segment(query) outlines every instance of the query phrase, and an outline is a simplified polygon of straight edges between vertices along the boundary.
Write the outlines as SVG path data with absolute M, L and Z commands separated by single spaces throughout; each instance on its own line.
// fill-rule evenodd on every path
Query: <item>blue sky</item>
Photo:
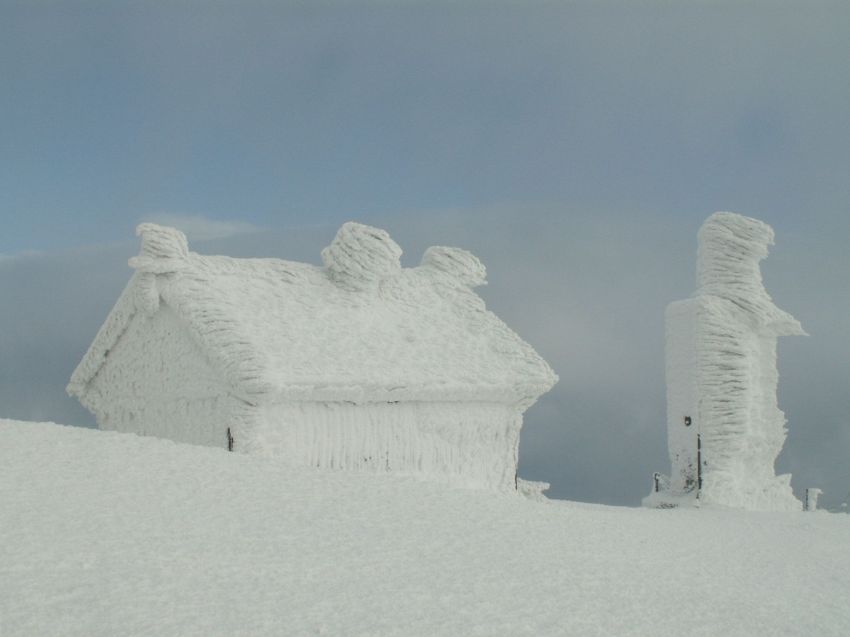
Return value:
M 791 434 L 780 468 L 827 489 L 826 502 L 839 502 L 850 488 L 847 386 L 850 381 L 850 209 L 850 5 L 842 2 L 711 2 L 197 3 L 0 2 L 0 293 L 9 305 L 0 315 L 4 415 L 86 424 L 86 416 L 61 389 L 129 275 L 125 259 L 137 250 L 132 228 L 143 218 L 184 226 L 198 250 L 316 261 L 338 224 L 350 218 L 386 227 L 415 262 L 428 243 L 457 244 L 477 252 L 488 266 L 491 284 L 482 293 L 490 306 L 542 353 L 562 376 L 561 384 L 529 413 L 520 462 L 530 477 L 550 480 L 558 496 L 615 503 L 637 503 L 654 469 L 664 469 L 663 306 L 692 292 L 697 228 L 712 211 L 729 209 L 765 220 L 777 231 L 777 246 L 763 268 L 769 292 L 813 334 L 780 348 L 780 404 L 789 415 Z

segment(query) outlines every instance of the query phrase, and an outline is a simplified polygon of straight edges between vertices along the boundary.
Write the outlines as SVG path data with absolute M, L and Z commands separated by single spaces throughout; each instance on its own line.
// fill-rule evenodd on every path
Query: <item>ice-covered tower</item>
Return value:
M 654 491 L 644 503 L 659 506 L 703 502 L 750 509 L 777 510 L 798 510 L 802 507 L 790 489 L 790 475 L 775 476 L 774 464 L 786 437 L 786 418 L 777 405 L 777 337 L 805 334 L 799 322 L 774 304 L 764 287 L 759 264 L 773 243 L 773 230 L 762 221 L 727 212 L 711 214 L 699 231 L 698 287 L 694 297 L 669 304 L 666 313 L 666 354 L 668 442 L 672 470 L 669 480 L 657 477 Z

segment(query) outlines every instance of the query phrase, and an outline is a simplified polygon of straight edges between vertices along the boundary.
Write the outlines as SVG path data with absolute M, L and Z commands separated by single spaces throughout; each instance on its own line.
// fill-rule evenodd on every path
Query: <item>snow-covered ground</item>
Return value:
M 220 635 L 577 635 L 704 636 L 761 635 L 850 636 L 850 516 L 825 513 L 759 513 L 717 509 L 661 510 L 619 508 L 564 502 L 536 502 L 516 496 L 459 489 L 394 476 L 314 472 L 282 466 L 279 461 L 130 435 L 45 424 L 0 421 L 0 636 Z

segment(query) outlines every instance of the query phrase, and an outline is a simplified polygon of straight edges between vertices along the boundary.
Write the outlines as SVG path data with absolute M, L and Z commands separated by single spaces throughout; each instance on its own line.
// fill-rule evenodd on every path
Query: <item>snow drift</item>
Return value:
M 0 421 L 0 633 L 3 637 L 222 636 L 481 636 L 615 636 L 698 637 L 770 635 L 843 637 L 850 633 L 850 550 L 850 516 L 824 513 L 769 513 L 707 509 L 630 509 L 552 501 L 542 503 L 493 492 L 465 490 L 403 477 L 293 468 L 279 461 L 134 435 L 44 424 Z

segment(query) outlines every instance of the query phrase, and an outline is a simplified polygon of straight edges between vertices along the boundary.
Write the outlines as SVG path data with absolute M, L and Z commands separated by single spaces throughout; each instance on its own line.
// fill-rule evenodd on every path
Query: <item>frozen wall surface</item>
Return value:
M 235 408 L 238 404 L 197 345 L 185 336 L 183 327 L 170 309 L 165 307 L 151 316 L 137 312 L 129 323 L 125 337 L 116 342 L 98 373 L 92 380 L 81 401 L 96 417 L 100 428 L 160 437 L 186 443 L 210 446 L 227 447 L 227 430 L 232 424 Z
M 508 491 L 516 489 L 516 472 L 519 437 L 522 420 L 521 412 L 513 406 L 497 403 L 431 402 L 370 403 L 354 405 L 336 402 L 283 402 L 261 407 L 258 428 L 245 433 L 254 440 L 245 441 L 265 454 L 283 457 L 291 464 L 326 469 L 342 469 L 422 475 L 433 481 L 444 482 L 464 487 Z
M 752 509 L 777 510 L 798 510 L 802 507 L 790 489 L 790 475 L 775 476 L 774 464 L 786 437 L 786 419 L 777 404 L 777 337 L 804 334 L 799 322 L 774 304 L 763 285 L 759 264 L 774 241 L 772 229 L 763 222 L 729 212 L 718 212 L 709 217 L 699 232 L 698 289 L 691 299 L 671 303 L 666 312 L 666 363 L 668 410 L 668 444 L 671 462 L 671 476 L 645 502 L 651 505 L 677 504 L 696 501 Z

